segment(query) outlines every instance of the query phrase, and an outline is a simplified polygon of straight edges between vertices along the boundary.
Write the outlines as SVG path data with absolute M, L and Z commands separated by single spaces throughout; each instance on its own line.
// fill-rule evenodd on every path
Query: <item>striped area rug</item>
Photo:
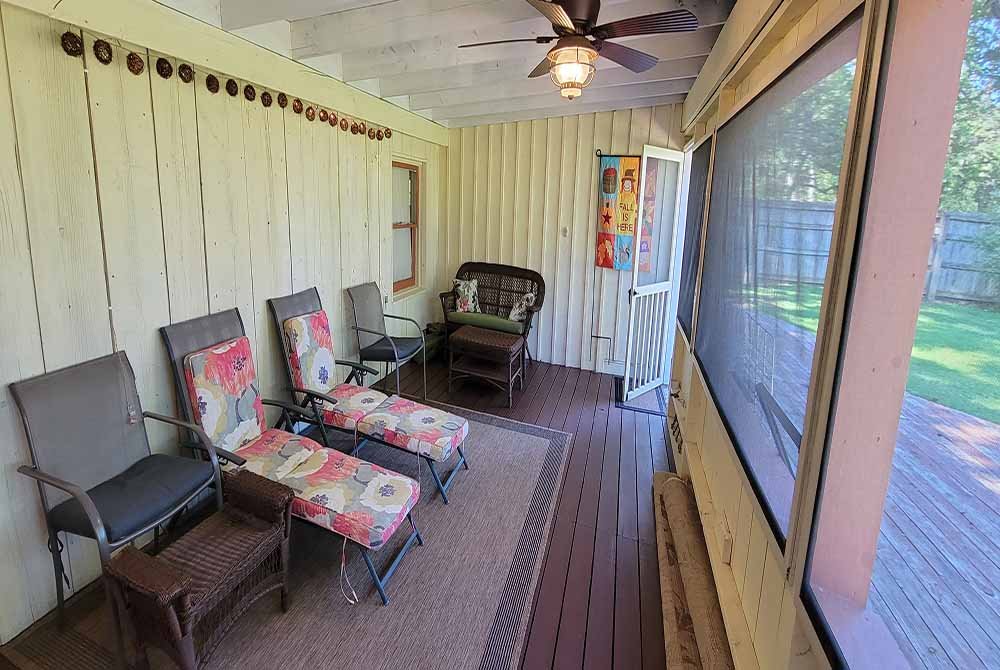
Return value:
M 519 666 L 536 587 L 542 569 L 571 435 L 455 407 L 445 407 L 470 419 L 466 451 L 471 469 L 459 473 L 449 493 L 451 504 L 441 502 L 425 465 L 420 466 L 422 497 L 414 518 L 425 539 L 425 546 L 415 546 L 403 561 L 388 587 L 391 604 L 382 607 L 359 554 L 347 548 L 347 575 L 362 601 L 353 606 L 343 598 L 339 576 L 343 542 L 335 535 L 299 521 L 293 525 L 290 610 L 282 615 L 276 596 L 259 600 L 231 631 L 204 667 L 253 669 L 382 668 L 505 670 Z M 19 670 L 63 670 L 113 667 L 110 619 L 100 589 L 88 589 L 71 602 L 67 630 L 59 632 L 53 620 L 39 623 L 0 650 L 0 670 L 5 660 Z M 370 444 L 360 456 L 413 477 L 419 475 L 416 456 L 383 446 Z M 406 535 L 401 531 L 376 556 L 383 569 Z M 153 670 L 174 667 L 164 654 L 150 650 Z

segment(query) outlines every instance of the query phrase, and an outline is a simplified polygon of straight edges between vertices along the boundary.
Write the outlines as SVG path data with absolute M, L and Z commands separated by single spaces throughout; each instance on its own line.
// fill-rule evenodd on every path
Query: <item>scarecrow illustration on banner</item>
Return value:
M 639 157 L 602 156 L 600 166 L 601 181 L 600 179 L 598 234 L 596 250 L 596 266 L 618 270 L 630 270 L 632 266 L 636 233 Z

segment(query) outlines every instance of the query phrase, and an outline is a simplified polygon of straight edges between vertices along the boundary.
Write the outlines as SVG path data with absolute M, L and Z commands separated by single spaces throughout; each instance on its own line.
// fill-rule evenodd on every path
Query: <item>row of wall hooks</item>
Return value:
M 352 121 L 333 112 L 322 108 L 318 110 L 311 105 L 306 106 L 300 98 L 293 98 L 292 103 L 292 111 L 296 114 L 304 114 L 309 123 L 319 118 L 320 123 L 328 123 L 333 129 L 338 127 L 345 132 L 349 131 L 353 134 L 367 135 L 368 139 L 381 141 L 392 137 L 392 129 L 368 127 L 364 121 Z M 80 35 L 73 31 L 66 31 L 61 36 L 60 43 L 65 53 L 73 57 L 81 57 L 84 51 L 84 44 Z M 101 64 L 108 65 L 113 61 L 113 47 L 107 40 L 97 39 L 93 45 L 94 56 Z M 137 52 L 129 52 L 126 57 L 126 64 L 130 72 L 136 75 L 143 74 L 145 67 L 145 61 Z M 174 67 L 170 60 L 164 57 L 158 57 L 155 64 L 155 70 L 163 79 L 168 79 L 174 75 Z M 177 66 L 177 76 L 185 83 L 190 83 L 194 78 L 194 68 L 185 62 Z M 216 75 L 208 74 L 205 78 L 206 89 L 212 94 L 217 94 L 220 89 L 220 81 Z M 239 83 L 234 78 L 228 78 L 225 84 L 226 93 L 235 98 L 240 92 Z M 258 96 L 255 86 L 248 83 L 243 87 L 243 96 L 249 102 L 255 101 Z M 269 91 L 263 90 L 259 96 L 262 105 L 266 108 L 273 104 L 274 98 Z M 285 109 L 290 101 L 285 93 L 279 92 L 276 96 L 279 108 Z

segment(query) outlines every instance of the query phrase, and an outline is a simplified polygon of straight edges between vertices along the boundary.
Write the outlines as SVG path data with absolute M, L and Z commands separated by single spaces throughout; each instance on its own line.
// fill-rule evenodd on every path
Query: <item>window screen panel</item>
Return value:
M 717 132 L 695 349 L 716 402 L 779 535 L 783 539 L 787 531 L 827 263 L 860 34 L 859 22 L 853 22 L 824 42 Z
M 678 300 L 678 319 L 684 332 L 690 341 L 693 322 L 693 312 L 697 277 L 700 260 L 700 252 L 703 228 L 704 206 L 707 194 L 707 185 L 712 143 L 711 139 L 704 142 L 693 152 L 687 198 L 685 220 L 685 231 Z

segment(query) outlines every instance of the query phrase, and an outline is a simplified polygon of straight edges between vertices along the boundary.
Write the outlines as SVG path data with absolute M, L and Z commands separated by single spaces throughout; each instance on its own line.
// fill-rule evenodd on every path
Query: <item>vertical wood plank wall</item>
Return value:
M 595 268 L 598 149 L 607 154 L 641 154 L 644 143 L 680 150 L 685 142 L 680 131 L 681 105 L 666 105 L 450 130 L 447 215 L 446 257 L 440 260 L 441 284 L 447 286 L 461 262 L 478 260 L 525 266 L 540 272 L 546 280 L 545 304 L 535 323 L 530 342 L 532 352 L 539 360 L 591 370 L 609 371 L 621 368 L 625 355 L 628 306 L 627 294 L 632 273 Z
M 388 310 L 426 322 L 437 317 L 439 221 L 444 219 L 447 148 L 395 132 L 390 141 L 373 142 L 280 108 L 247 101 L 241 95 L 209 94 L 203 82 L 209 71 L 199 67 L 193 83 L 158 77 L 153 66 L 159 54 L 115 40 L 113 63 L 102 66 L 93 56 L 94 35 L 84 32 L 84 56 L 72 59 L 61 50 L 59 38 L 70 26 L 4 3 L 0 7 L 0 427 L 3 496 L 0 508 L 0 587 L 7 598 L 0 612 L 0 642 L 4 642 L 55 606 L 54 582 L 36 490 L 15 468 L 30 461 L 20 422 L 7 386 L 11 382 L 123 348 L 134 366 L 144 408 L 170 414 L 176 411 L 172 380 L 157 327 L 228 307 L 239 307 L 255 352 L 262 393 L 275 397 L 284 387 L 280 348 L 264 302 L 267 298 L 316 285 L 331 316 L 339 355 L 352 356 L 343 288 L 371 279 L 391 294 L 389 179 L 394 155 L 423 166 L 419 269 L 425 287 L 390 305 Z M 98 576 L 99 566 L 93 543 L 67 537 L 65 559 L 74 591 Z M 173 432 L 150 426 L 153 450 L 173 449 Z M 147 66 L 139 77 L 124 65 L 128 51 L 140 53 Z M 289 91 L 289 96 L 307 96 L 310 91 Z

